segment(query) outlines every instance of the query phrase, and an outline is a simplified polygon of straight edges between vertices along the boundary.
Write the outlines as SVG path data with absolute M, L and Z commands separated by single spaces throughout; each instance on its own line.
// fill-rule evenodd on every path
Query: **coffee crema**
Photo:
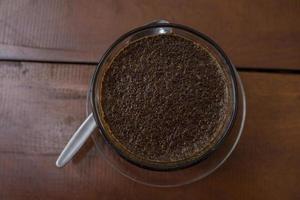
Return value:
M 135 163 L 149 168 L 166 169 L 185 166 L 198 160 L 213 148 L 221 140 L 233 114 L 233 90 L 230 75 L 216 59 L 206 48 L 190 40 L 174 34 L 166 34 L 154 36 L 145 37 L 130 43 L 114 57 L 104 75 L 100 88 L 100 99 L 99 106 L 107 138 L 122 156 Z

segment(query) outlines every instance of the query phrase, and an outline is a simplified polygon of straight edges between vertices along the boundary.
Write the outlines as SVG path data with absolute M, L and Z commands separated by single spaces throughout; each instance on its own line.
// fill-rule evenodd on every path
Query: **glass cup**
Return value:
M 205 35 L 195 30 L 185 26 L 171 23 L 161 20 L 135 29 L 123 35 L 117 40 L 111 46 L 102 57 L 96 69 L 90 84 L 87 100 L 87 119 L 70 140 L 64 151 L 69 152 L 69 159 L 72 157 L 92 132 L 92 137 L 98 150 L 102 155 L 114 169 L 125 176 L 135 181 L 148 185 L 166 187 L 183 185 L 203 178 L 211 173 L 224 163 L 236 146 L 241 135 L 245 119 L 246 107 L 244 91 L 241 81 L 235 68 L 222 49 L 212 40 Z M 174 165 L 161 165 L 157 163 L 144 164 L 135 158 L 129 157 L 123 153 L 122 149 L 118 148 L 111 140 L 105 128 L 99 108 L 99 104 L 101 97 L 99 94 L 102 79 L 105 72 L 115 55 L 127 45 L 131 42 L 144 37 L 165 34 L 169 34 L 173 33 L 191 40 L 199 44 L 204 47 L 216 58 L 218 63 L 223 66 L 229 76 L 233 90 L 232 109 L 230 120 L 224 128 L 221 136 L 217 142 L 203 155 L 199 158 L 188 162 Z M 67 151 L 69 144 L 69 149 L 76 149 Z

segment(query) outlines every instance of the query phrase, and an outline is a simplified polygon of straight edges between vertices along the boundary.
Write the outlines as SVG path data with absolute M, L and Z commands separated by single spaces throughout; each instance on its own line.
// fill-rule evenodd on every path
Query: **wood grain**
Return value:
M 0 59 L 11 60 L 31 60 L 75 62 L 97 62 L 103 53 L 116 38 L 131 29 L 157 19 L 166 19 L 172 22 L 188 25 L 210 36 L 220 44 L 232 59 L 234 64 L 240 67 L 259 68 L 300 69 L 300 2 L 295 0 L 263 1 L 256 0 L 252 1 L 245 0 L 237 1 L 232 0 L 228 1 L 193 0 L 189 1 L 173 0 L 160 1 L 156 0 L 134 0 L 130 1 L 120 0 L 92 0 L 88 1 L 80 0 L 69 1 L 51 0 L 40 1 L 34 0 L 0 0 Z
M 56 168 L 54 163 L 60 151 L 72 133 L 84 118 L 85 114 L 85 99 L 88 82 L 95 67 L 88 65 L 47 64 L 23 62 L 0 62 L 0 193 L 0 199 L 149 199 L 300 199 L 299 187 L 300 183 L 300 150 L 299 146 L 300 138 L 300 92 L 299 88 L 300 80 L 300 74 L 291 74 L 253 73 L 242 72 L 241 76 L 245 86 L 248 105 L 247 119 L 244 133 L 237 148 L 227 162 L 217 171 L 203 180 L 183 187 L 166 189 L 148 187 L 133 182 L 121 176 L 108 165 L 101 156 L 96 153 L 94 147 L 88 148 L 74 161 L 62 169 Z

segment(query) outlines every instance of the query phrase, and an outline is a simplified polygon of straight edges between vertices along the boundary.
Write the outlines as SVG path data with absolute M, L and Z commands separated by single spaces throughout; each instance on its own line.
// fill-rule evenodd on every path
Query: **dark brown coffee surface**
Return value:
M 232 108 L 231 95 L 231 84 L 227 74 L 212 56 L 202 47 L 185 38 L 170 34 L 143 38 L 131 43 L 120 52 L 113 60 L 105 74 L 101 88 L 101 109 L 103 113 L 105 122 L 109 128 L 108 134 L 110 139 L 126 156 L 147 162 L 160 162 L 167 163 L 194 159 L 202 155 L 219 140 L 223 133 L 224 128 L 229 120 Z

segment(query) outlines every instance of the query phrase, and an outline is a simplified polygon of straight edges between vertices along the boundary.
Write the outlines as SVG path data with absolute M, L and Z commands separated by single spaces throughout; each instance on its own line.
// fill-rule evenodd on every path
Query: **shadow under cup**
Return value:
M 158 24 L 154 24 L 141 27 L 133 30 L 120 37 L 106 52 L 101 59 L 92 79 L 91 88 L 91 101 L 93 114 L 100 130 L 105 140 L 117 154 L 134 165 L 144 168 L 159 171 L 169 171 L 187 168 L 196 164 L 209 157 L 218 148 L 229 133 L 236 115 L 237 107 L 237 83 L 234 69 L 230 61 L 220 47 L 213 41 L 206 36 L 190 28 L 181 25 L 166 23 L 162 23 Z M 102 98 L 100 92 L 104 75 L 116 55 L 131 42 L 149 36 L 153 36 L 165 34 L 171 34 L 171 33 L 193 41 L 206 49 L 216 60 L 223 70 L 226 77 L 230 82 L 231 87 L 230 90 L 230 107 L 231 105 L 229 116 L 220 133 L 208 146 L 201 154 L 194 157 L 174 162 L 159 162 L 146 160 L 138 157 L 132 154 L 110 136 L 108 128 L 101 113 L 100 103 Z

